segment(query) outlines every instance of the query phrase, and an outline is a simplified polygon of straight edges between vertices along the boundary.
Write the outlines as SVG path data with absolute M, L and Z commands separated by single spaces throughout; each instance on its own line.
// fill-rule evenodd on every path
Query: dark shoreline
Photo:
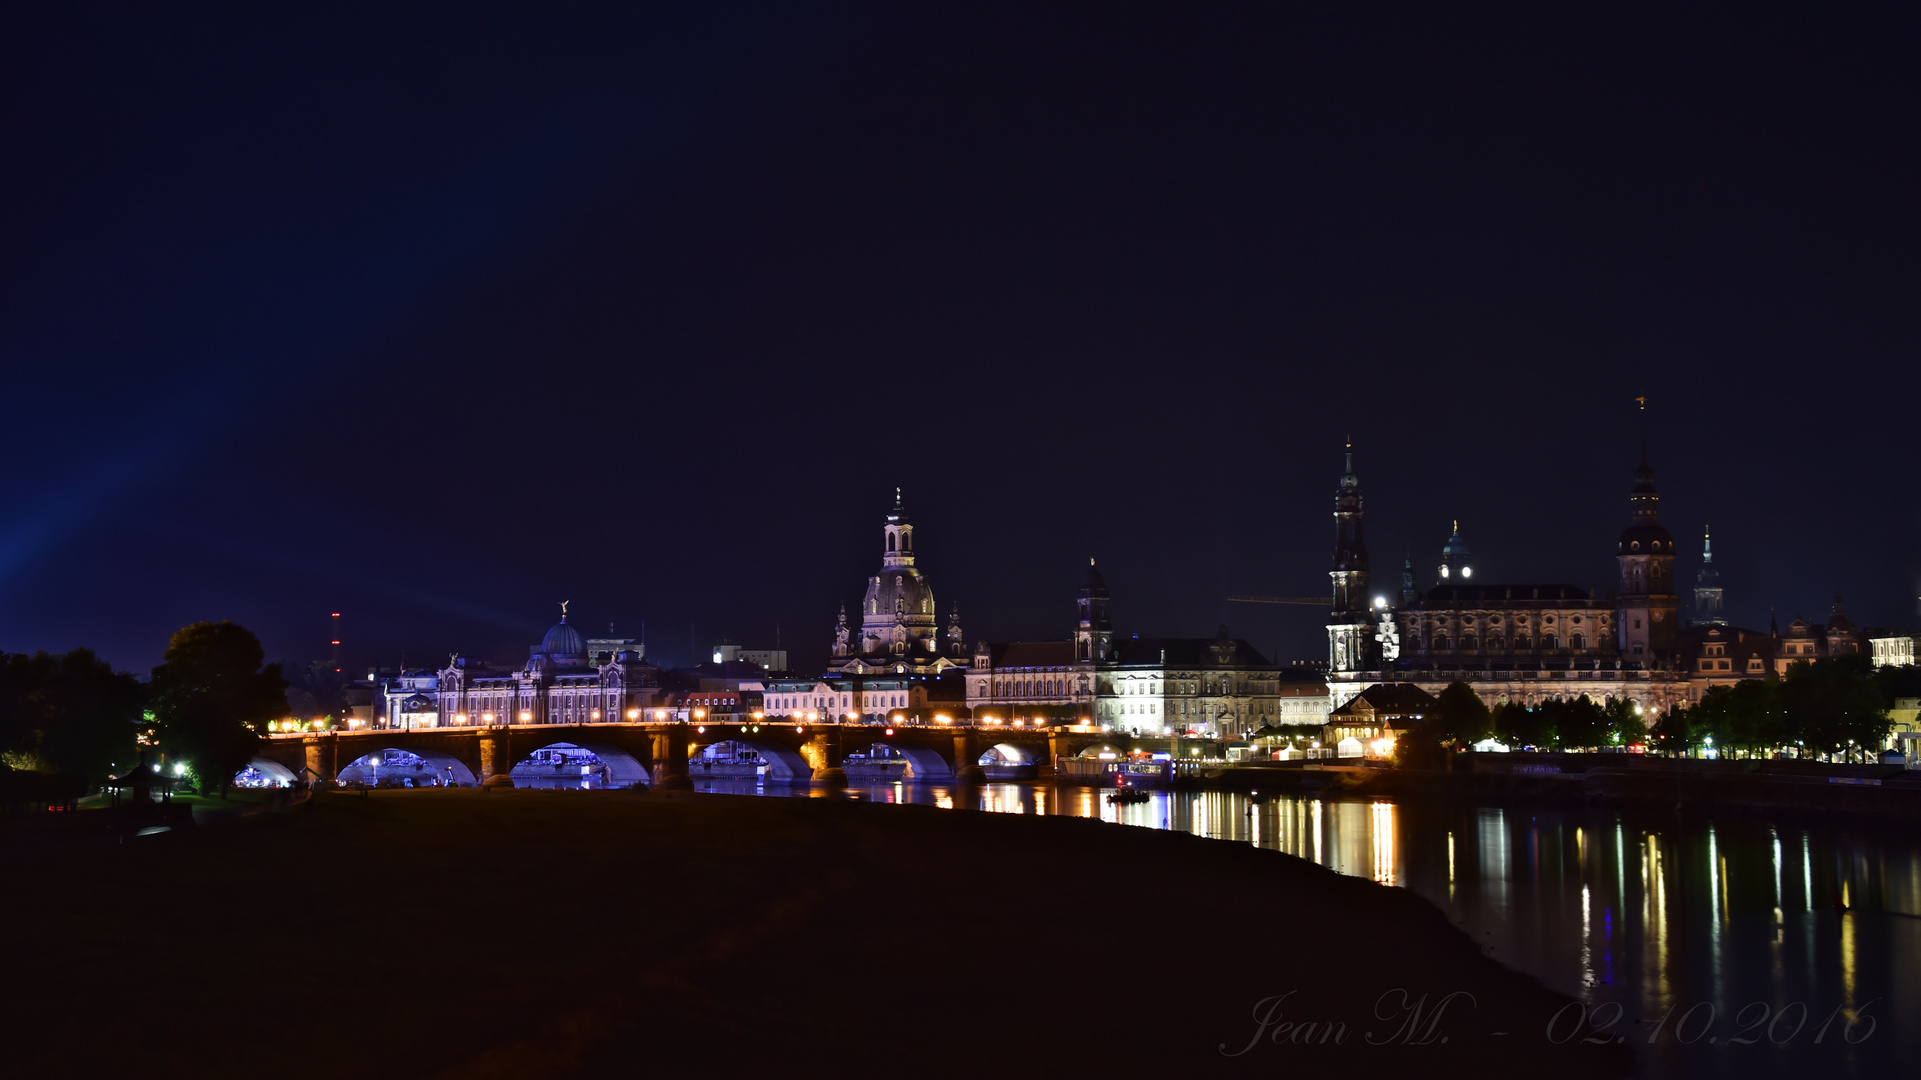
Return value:
M 1551 801 L 1560 803 L 1704 813 L 1740 812 L 1853 821 L 1911 823 L 1921 819 L 1921 773 L 1896 767 L 1802 762 L 1688 762 L 1679 779 L 1668 760 L 1624 762 L 1621 755 L 1506 755 L 1445 771 L 1312 763 L 1228 765 L 1201 775 L 1177 777 L 1169 787 L 1176 790 L 1345 795 L 1354 797 L 1475 799 L 1497 802 Z M 1061 776 L 1055 782 L 1074 785 L 1074 778 Z
M 1147 1067 L 1191 1073 L 1331 1067 L 1362 1077 L 1429 1069 L 1493 1076 L 1619 1076 L 1633 1068 L 1621 1047 L 1550 1044 L 1536 1034 L 1569 999 L 1490 959 L 1425 899 L 1241 844 L 1086 821 L 820 799 L 621 793 L 422 791 L 323 797 L 295 808 L 118 845 L 43 852 L 22 858 L 0 908 L 21 933 L 15 970 L 34 972 L 35 992 L 5 1014 L 20 1069 L 41 1076 L 100 1072 L 133 1051 L 153 1075 L 221 1075 L 267 1061 L 282 1075 L 575 1076 L 612 1069 L 709 1068 L 722 1045 L 731 1070 L 976 1076 L 996 1068 L 1081 1075 Z M 1390 1038 L 1398 1023 L 1373 1011 L 1400 989 L 1435 1000 L 1464 991 L 1429 1041 Z M 98 981 L 136 959 L 159 966 L 162 990 L 122 1002 Z M 1308 1024 L 1339 1042 L 1273 1041 L 1284 1024 Z M 1260 1002 L 1293 991 L 1266 1026 L 1254 1015 Z

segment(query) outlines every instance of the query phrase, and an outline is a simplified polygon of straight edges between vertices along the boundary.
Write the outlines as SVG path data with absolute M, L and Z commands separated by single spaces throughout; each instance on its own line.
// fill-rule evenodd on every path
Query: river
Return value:
M 1011 813 L 1068 815 L 1254 844 L 1424 896 L 1500 961 L 1580 1000 L 1555 1027 L 1526 1037 L 1570 1038 L 1578 1010 L 1635 1048 L 1646 1076 L 1782 1077 L 1902 1075 L 1921 1062 L 1921 835 L 1913 830 L 1811 821 L 1773 822 L 1751 814 L 1706 817 L 1564 805 L 1506 806 L 1279 796 L 1254 805 L 1242 794 L 1223 792 L 1156 793 L 1149 802 L 1116 807 L 1097 789 L 1034 783 L 990 784 L 968 790 L 945 784 L 898 783 L 849 788 L 846 797 Z M 824 792 L 744 781 L 696 781 L 701 791 L 806 796 Z

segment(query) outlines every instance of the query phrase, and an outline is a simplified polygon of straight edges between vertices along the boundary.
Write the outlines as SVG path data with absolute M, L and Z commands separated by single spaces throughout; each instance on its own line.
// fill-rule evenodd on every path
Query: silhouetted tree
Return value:
M 1446 686 L 1438 696 L 1436 736 L 1441 743 L 1465 746 L 1486 738 L 1492 729 L 1492 714 L 1483 699 L 1466 682 L 1456 681 Z
M 285 714 L 287 684 L 277 664 L 262 665 L 264 653 L 254 633 L 229 621 L 192 624 L 173 634 L 162 664 L 152 671 L 151 693 L 163 745 L 177 760 L 185 760 L 207 784 L 224 796 L 234 776 L 252 758 L 266 722 Z
M 1513 748 L 1527 747 L 1548 748 L 1554 744 L 1554 732 L 1548 717 L 1537 710 L 1530 710 L 1517 703 L 1505 703 L 1495 709 L 1492 716 L 1492 726 L 1495 738 Z
M 1601 707 L 1585 694 L 1573 701 L 1551 700 L 1541 706 L 1544 717 L 1553 732 L 1552 744 L 1561 749 L 1592 749 L 1603 745 L 1607 739 L 1607 717 Z
M 89 649 L 79 648 L 64 654 L 0 655 L 0 749 L 14 768 L 73 776 L 89 787 L 117 768 L 123 769 L 137 762 L 135 736 L 144 698 L 144 688 L 131 674 L 117 673 Z
M 1863 657 L 1839 657 L 1791 664 L 1780 688 L 1787 737 L 1793 737 L 1815 752 L 1830 755 L 1846 753 L 1854 745 L 1878 751 L 1891 726 L 1881 688 L 1876 684 Z

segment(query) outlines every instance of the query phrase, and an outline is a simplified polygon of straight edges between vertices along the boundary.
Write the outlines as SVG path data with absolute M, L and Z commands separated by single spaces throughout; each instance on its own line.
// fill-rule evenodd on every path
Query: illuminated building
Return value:
M 1507 702 L 1529 705 L 1551 698 L 1629 699 L 1658 714 L 1692 697 L 1685 657 L 1693 645 L 1678 635 L 1678 596 L 1674 587 L 1674 541 L 1660 522 L 1652 471 L 1645 462 L 1636 470 L 1628 526 L 1616 538 L 1619 590 L 1600 597 L 1593 589 L 1562 583 L 1490 583 L 1472 567 L 1457 523 L 1443 549 L 1435 586 L 1422 593 L 1405 578 L 1397 605 L 1383 597 L 1367 600 L 1362 495 L 1350 453 L 1336 496 L 1336 529 L 1329 638 L 1329 689 L 1334 713 L 1371 684 L 1407 682 L 1433 694 L 1456 680 L 1472 686 L 1489 705 Z
M 999 711 L 1001 719 L 1012 719 L 1016 715 L 1041 716 L 1080 723 L 1094 723 L 1098 664 L 1111 658 L 1114 632 L 1108 611 L 1109 591 L 1092 558 L 1076 601 L 1077 621 L 1073 639 L 1059 641 L 992 643 L 980 641 L 974 649 L 966 676 L 966 703 L 976 716 Z
M 861 607 L 861 620 L 857 639 L 848 624 L 844 607 L 840 615 L 828 670 L 833 673 L 861 674 L 890 672 L 896 674 L 937 675 L 960 669 L 965 663 L 965 651 L 957 611 L 950 610 L 946 630 L 938 628 L 934 595 L 924 575 L 915 564 L 913 526 L 908 521 L 897 490 L 897 498 L 883 526 L 883 564 L 881 570 L 870 578 Z
M 1393 742 L 1405 731 L 1440 706 L 1436 698 L 1411 683 L 1374 684 L 1356 694 L 1328 715 L 1322 738 L 1338 757 L 1386 757 L 1391 751 Z
M 390 727 L 492 726 L 516 724 L 575 724 L 623 721 L 629 713 L 653 704 L 659 691 L 658 671 L 627 650 L 614 653 L 604 664 L 591 662 L 586 643 L 566 619 L 563 606 L 562 618 L 531 651 L 524 668 L 510 673 L 493 673 L 457 655 L 439 672 L 413 671 L 382 683 L 384 724 Z
M 1282 667 L 1221 626 L 1216 638 L 1117 638 L 1111 660 L 1098 666 L 1097 703 L 1099 723 L 1120 731 L 1158 735 L 1163 729 L 1222 738 L 1246 738 L 1262 727 L 1283 723 L 1283 688 L 1301 682 L 1303 670 Z M 1289 695 L 1294 704 L 1301 696 Z
M 1316 735 L 1327 713 L 1325 684 L 1318 669 L 1283 668 L 1222 627 L 1215 638 L 1147 638 L 1115 635 L 1109 612 L 1110 593 L 1103 577 L 1092 559 L 1076 600 L 1077 621 L 1072 639 L 1039 642 L 977 643 L 966 676 L 966 702 L 976 719 L 1047 719 L 1056 723 L 1097 724 L 1119 731 L 1158 734 L 1168 730 L 1230 738 L 1244 737 L 1265 726 L 1295 724 Z

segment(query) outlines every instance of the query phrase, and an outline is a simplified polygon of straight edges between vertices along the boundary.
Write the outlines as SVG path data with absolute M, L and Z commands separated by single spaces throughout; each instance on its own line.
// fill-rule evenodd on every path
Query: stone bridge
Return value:
M 350 763 L 391 748 L 422 756 L 440 774 L 468 784 L 507 778 L 515 765 L 542 749 L 566 743 L 589 750 L 606 763 L 615 787 L 640 782 L 670 788 L 688 785 L 689 760 L 706 746 L 726 741 L 756 750 L 768 763 L 767 781 L 801 783 L 844 776 L 840 767 L 849 755 L 885 744 L 906 759 L 908 780 L 982 779 L 978 758 L 992 747 L 1017 763 L 1033 763 L 1040 778 L 1053 776 L 1056 763 L 1099 743 L 1125 747 L 1127 739 L 1088 727 L 1012 727 L 957 725 L 808 724 L 799 726 L 749 721 L 741 723 L 599 723 L 576 725 L 461 726 L 407 730 L 381 729 L 270 735 L 262 743 L 260 757 L 310 782 L 336 782 Z

